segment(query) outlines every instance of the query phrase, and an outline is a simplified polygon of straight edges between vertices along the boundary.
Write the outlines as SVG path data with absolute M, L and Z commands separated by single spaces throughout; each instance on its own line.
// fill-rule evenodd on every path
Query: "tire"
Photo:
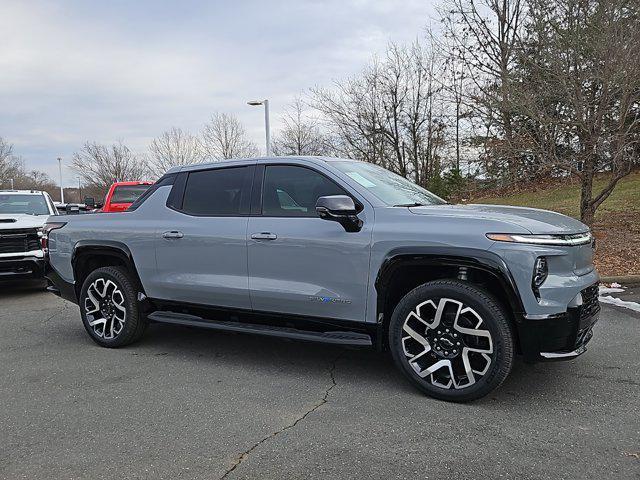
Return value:
M 481 398 L 499 386 L 511 371 L 514 353 L 514 338 L 507 314 L 502 306 L 491 294 L 476 286 L 458 280 L 439 280 L 426 283 L 412 290 L 402 298 L 395 308 L 389 326 L 389 343 L 394 363 L 419 390 L 432 397 L 453 402 L 466 402 Z
M 138 306 L 135 284 L 125 269 L 120 267 L 101 267 L 90 273 L 84 281 L 81 289 L 79 302 L 82 320 L 85 328 L 91 338 L 98 344 L 104 347 L 113 348 L 128 345 L 140 339 L 147 325 L 146 319 L 142 316 Z

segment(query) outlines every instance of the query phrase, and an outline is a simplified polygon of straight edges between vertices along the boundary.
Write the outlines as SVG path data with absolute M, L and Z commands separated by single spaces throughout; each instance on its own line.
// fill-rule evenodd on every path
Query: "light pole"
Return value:
M 61 157 L 59 157 L 57 158 L 59 165 L 59 170 L 60 184 L 60 188 L 61 202 L 63 205 L 64 201 L 63 183 L 62 181 L 62 161 Z
M 82 203 L 82 196 L 81 181 L 81 177 L 79 176 L 77 176 L 78 182 L 78 191 L 79 191 L 78 195 L 79 199 L 78 203 Z
M 266 146 L 266 156 L 271 156 L 270 134 L 269 115 L 269 103 L 268 99 L 264 99 L 266 100 L 261 100 L 249 101 L 247 105 L 255 106 L 264 105 L 265 117 L 265 124 Z

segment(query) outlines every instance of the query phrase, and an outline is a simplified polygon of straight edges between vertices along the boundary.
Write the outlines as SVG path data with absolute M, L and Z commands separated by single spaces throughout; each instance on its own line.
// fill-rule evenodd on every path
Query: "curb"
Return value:
M 624 286 L 640 286 L 640 275 L 626 275 L 622 276 L 600 276 L 600 283 L 611 283 L 615 282 L 620 284 Z

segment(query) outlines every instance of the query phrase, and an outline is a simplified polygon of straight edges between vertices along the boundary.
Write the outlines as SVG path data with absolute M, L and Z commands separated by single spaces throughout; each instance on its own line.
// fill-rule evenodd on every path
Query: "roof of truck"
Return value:
M 313 162 L 349 161 L 356 162 L 357 160 L 348 159 L 325 156 L 278 156 L 228 159 L 211 162 L 192 164 L 188 165 L 171 167 L 166 173 L 172 173 L 189 170 L 204 169 L 221 165 L 229 166 L 230 165 L 235 165 L 239 166 L 248 164 L 270 162 L 270 161 L 285 162 L 288 160 L 305 160 Z

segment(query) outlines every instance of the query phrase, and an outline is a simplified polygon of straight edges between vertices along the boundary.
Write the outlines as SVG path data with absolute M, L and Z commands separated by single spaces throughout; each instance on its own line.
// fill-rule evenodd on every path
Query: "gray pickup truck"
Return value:
M 592 263 L 593 239 L 587 226 L 569 217 L 536 209 L 482 205 L 452 205 L 411 182 L 380 167 L 356 161 L 318 157 L 283 157 L 226 161 L 171 169 L 124 213 L 51 217 L 45 228 L 46 272 L 53 292 L 79 305 L 84 328 L 97 344 L 115 348 L 139 340 L 149 321 L 345 345 L 371 346 L 390 351 L 396 365 L 416 387 L 432 397 L 453 401 L 466 401 L 482 397 L 502 383 L 509 373 L 516 353 L 531 362 L 549 359 L 572 359 L 584 352 L 600 310 L 597 295 L 598 276 Z

